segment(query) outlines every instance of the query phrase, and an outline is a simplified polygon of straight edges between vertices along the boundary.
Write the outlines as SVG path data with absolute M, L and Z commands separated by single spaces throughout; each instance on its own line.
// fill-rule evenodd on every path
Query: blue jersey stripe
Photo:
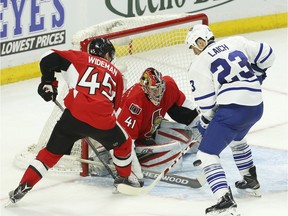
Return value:
M 233 88 L 228 88 L 219 92 L 218 96 L 227 91 L 244 90 L 246 90 L 254 92 L 261 92 L 261 89 L 258 89 L 246 87 L 231 87 Z
M 260 43 L 260 48 L 258 53 L 254 61 L 255 64 L 257 64 L 258 60 L 262 53 L 263 49 L 263 43 Z
M 212 92 L 212 93 L 199 97 L 195 97 L 195 101 L 202 100 L 210 97 L 215 95 L 215 92 Z
M 259 62 L 261 63 L 265 62 L 270 56 L 273 52 L 273 50 L 270 46 L 270 50 L 267 56 L 262 60 Z

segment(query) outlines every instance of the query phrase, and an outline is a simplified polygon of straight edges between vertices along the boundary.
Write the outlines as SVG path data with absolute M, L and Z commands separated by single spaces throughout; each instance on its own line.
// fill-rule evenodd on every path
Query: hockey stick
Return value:
M 92 143 L 90 139 L 87 137 L 84 138 L 84 139 L 88 145 L 92 148 L 93 151 L 96 155 L 100 161 L 107 170 L 111 176 L 115 179 L 116 177 L 113 172 L 108 165 L 104 162 L 96 148 Z M 60 101 L 55 100 L 54 103 L 59 107 L 62 112 L 65 110 L 63 106 L 58 102 Z
M 194 142 L 191 142 L 185 149 L 178 154 L 178 155 L 169 166 L 166 167 L 159 175 L 150 185 L 141 187 L 133 187 L 129 185 L 121 183 L 117 187 L 118 192 L 129 195 L 142 195 L 147 193 L 153 189 L 156 185 L 171 169 L 187 152 L 193 146 Z M 203 175 L 201 174 L 198 178 L 199 183 L 202 185 L 202 183 L 204 183 Z
M 193 178 L 185 177 L 177 175 L 172 174 L 168 174 L 163 177 L 162 177 L 160 181 L 171 184 L 179 185 L 180 186 L 184 186 L 192 188 L 198 188 L 202 187 L 203 183 L 204 182 L 200 182 L 197 178 Z M 142 168 L 142 171 L 145 178 L 154 179 L 156 179 L 161 173 L 156 171 L 148 170 L 144 168 Z M 76 160 L 80 162 L 89 164 L 93 165 L 98 166 L 98 167 L 102 165 L 102 163 L 95 161 L 78 158 Z M 108 164 L 108 165 L 112 171 L 115 169 L 112 165 Z

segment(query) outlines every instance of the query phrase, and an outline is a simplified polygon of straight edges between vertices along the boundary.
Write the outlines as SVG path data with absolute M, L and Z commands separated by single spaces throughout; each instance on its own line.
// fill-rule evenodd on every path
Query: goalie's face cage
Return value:
M 166 88 L 165 82 L 163 79 L 162 75 L 160 72 L 153 68 L 147 68 L 143 73 L 140 79 L 140 83 L 144 92 L 148 97 L 152 103 L 156 106 L 160 103 L 165 91 L 165 86 Z

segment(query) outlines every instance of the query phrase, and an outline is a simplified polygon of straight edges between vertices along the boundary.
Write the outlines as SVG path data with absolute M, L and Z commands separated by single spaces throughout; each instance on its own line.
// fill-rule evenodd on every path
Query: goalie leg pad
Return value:
M 198 142 L 186 153 L 196 153 L 198 149 L 199 144 L 202 138 L 202 137 L 197 128 L 198 127 L 194 128 L 176 122 L 164 121 L 162 121 L 159 130 L 158 128 L 155 134 L 155 142 L 158 144 L 163 144 L 174 141 L 178 141 L 182 144 L 187 144 L 191 142 L 192 140 L 196 140 Z
M 140 164 L 136 155 L 136 153 L 134 149 L 132 149 L 132 170 L 131 174 L 134 174 L 138 179 L 142 179 L 144 178 Z
M 140 146 L 136 146 L 136 151 L 138 159 L 140 163 L 141 167 L 145 168 L 146 170 L 161 171 L 176 157 L 177 157 L 179 153 L 181 150 L 181 146 L 180 142 L 176 141 L 171 142 L 160 145 Z M 182 168 L 182 160 L 181 158 L 177 163 L 169 172 L 173 172 Z

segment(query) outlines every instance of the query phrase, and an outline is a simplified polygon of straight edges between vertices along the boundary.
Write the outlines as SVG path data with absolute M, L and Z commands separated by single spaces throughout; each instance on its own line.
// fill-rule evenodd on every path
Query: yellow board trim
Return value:
M 246 33 L 260 31 L 279 28 L 288 28 L 287 19 L 287 12 L 285 13 L 275 14 L 271 15 L 261 16 L 228 21 L 208 24 L 210 27 L 216 37 L 216 38 L 221 37 Z M 0 72 L 1 78 L 1 85 L 38 77 L 40 76 L 39 62 L 35 62 L 3 69 L 2 68 Z
M 216 38 L 219 37 L 223 37 L 227 36 L 247 33 L 267 30 L 279 28 L 287 28 L 288 26 L 287 22 L 288 18 L 288 13 L 282 13 L 280 14 L 275 14 L 271 15 L 254 17 L 250 18 L 246 18 L 238 20 L 232 20 L 224 22 L 221 22 L 209 24 L 209 26 L 213 32 Z
M 38 77 L 41 75 L 39 67 L 39 62 L 32 62 L 34 63 L 30 63 L 12 67 L 4 69 L 1 69 L 1 85 L 5 84 L 12 83 L 19 81 L 33 78 Z

